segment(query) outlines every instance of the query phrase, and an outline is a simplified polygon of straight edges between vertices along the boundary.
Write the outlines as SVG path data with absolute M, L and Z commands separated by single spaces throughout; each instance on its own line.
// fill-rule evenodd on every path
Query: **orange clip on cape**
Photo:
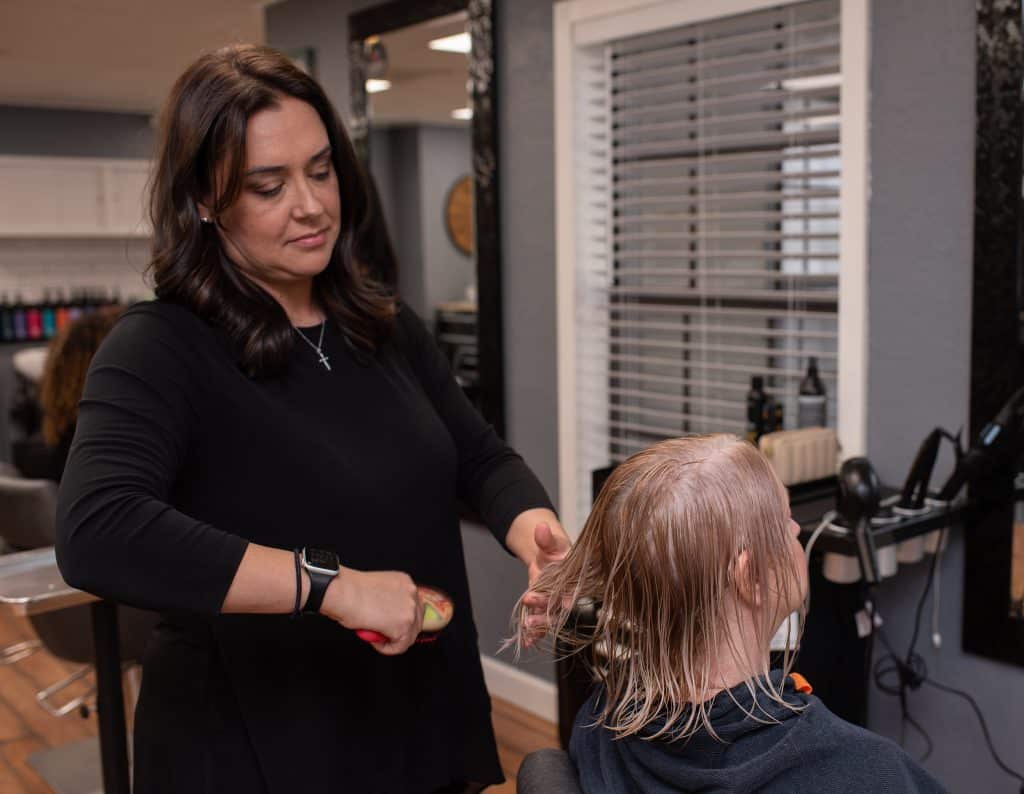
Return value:
M 803 694 L 813 694 L 813 689 L 809 682 L 801 674 L 793 672 L 788 675 L 792 680 L 797 691 Z

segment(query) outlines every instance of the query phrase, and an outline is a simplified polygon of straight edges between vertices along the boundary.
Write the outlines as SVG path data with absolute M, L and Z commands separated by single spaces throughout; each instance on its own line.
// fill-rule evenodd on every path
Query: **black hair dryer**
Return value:
M 954 446 L 954 450 L 958 464 L 963 456 L 959 432 L 954 436 L 942 428 L 935 428 L 922 443 L 907 475 L 897 507 L 905 509 L 919 510 L 925 506 L 930 479 L 936 462 L 942 438 L 948 439 Z
M 876 585 L 880 580 L 876 553 L 871 526 L 871 519 L 878 511 L 881 498 L 881 486 L 873 466 L 867 458 L 859 457 L 843 461 L 838 477 L 837 510 L 855 537 L 862 576 L 865 582 Z

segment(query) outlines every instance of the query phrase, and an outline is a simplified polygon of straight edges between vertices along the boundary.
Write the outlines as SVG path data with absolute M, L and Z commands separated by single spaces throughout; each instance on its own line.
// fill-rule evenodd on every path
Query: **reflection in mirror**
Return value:
M 370 168 L 392 238 L 399 267 L 398 286 L 401 298 L 434 327 L 436 336 L 462 386 L 473 399 L 478 393 L 475 259 L 473 255 L 471 158 L 472 152 L 466 52 L 469 44 L 464 11 L 372 37 L 366 41 Z
M 474 108 L 480 109 L 481 91 L 489 101 L 491 68 L 473 70 L 483 57 L 475 50 L 474 17 L 465 5 L 454 1 L 434 3 L 429 10 L 419 3 L 394 3 L 352 16 L 353 136 L 365 157 L 390 234 L 396 264 L 398 294 L 432 329 L 461 386 L 483 414 L 501 433 L 500 314 L 497 287 L 496 215 L 493 211 L 493 151 L 481 156 L 480 139 L 493 144 L 493 132 L 479 133 L 491 121 L 490 112 L 474 120 Z M 487 163 L 484 182 L 492 193 L 481 193 L 481 163 Z M 482 198 L 491 213 L 478 213 Z M 474 84 L 473 73 L 486 75 Z

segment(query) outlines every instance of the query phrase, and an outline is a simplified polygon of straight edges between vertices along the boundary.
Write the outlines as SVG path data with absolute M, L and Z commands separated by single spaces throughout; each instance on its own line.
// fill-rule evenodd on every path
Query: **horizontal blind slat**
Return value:
M 729 153 L 702 153 L 699 162 L 703 164 L 718 165 L 754 162 L 779 163 L 794 161 L 805 161 L 808 157 L 821 158 L 839 158 L 840 151 L 838 147 L 825 145 L 810 153 L 803 151 L 772 150 Z M 676 165 L 691 166 L 695 164 L 694 157 L 670 157 L 666 158 L 647 158 L 641 161 L 623 161 L 613 164 L 616 175 L 623 172 L 651 168 L 659 170 Z
M 779 313 L 783 313 L 789 304 L 794 301 L 837 303 L 839 293 L 835 290 L 810 291 L 806 290 L 737 290 L 696 288 L 686 289 L 666 287 L 651 287 L 604 286 L 596 289 L 615 295 L 628 296 L 643 296 L 669 298 L 674 297 L 701 297 L 707 299 L 739 299 L 760 300 L 770 303 Z
M 837 117 L 837 107 L 814 107 L 788 111 L 781 108 L 756 112 L 705 114 L 702 103 L 696 102 L 685 118 L 670 118 L 660 121 L 638 122 L 624 125 L 617 117 L 617 122 L 613 129 L 614 136 L 617 140 L 626 135 L 643 135 L 655 132 L 683 132 L 695 129 L 711 131 L 732 126 L 745 126 L 750 125 L 772 129 L 786 125 L 798 126 L 800 122 L 810 122 L 821 123 L 823 119 L 833 124 L 832 119 Z M 660 112 L 665 116 L 666 112 L 663 108 Z M 838 104 L 838 96 L 834 99 Z
M 649 241 L 656 242 L 672 240 L 683 243 L 718 241 L 758 240 L 775 242 L 785 241 L 836 240 L 836 233 L 793 233 L 777 231 L 714 231 L 702 232 L 698 230 L 692 233 L 665 232 L 623 233 L 613 230 L 614 241 L 618 243 L 628 243 Z M 604 235 L 601 239 L 608 239 Z
M 607 304 L 592 304 L 592 308 L 598 311 L 620 316 L 624 314 L 667 314 L 680 317 L 719 318 L 733 317 L 747 319 L 776 318 L 775 314 L 770 313 L 764 309 L 740 307 L 719 307 L 708 305 L 671 305 L 662 303 L 648 304 L 618 302 Z M 786 312 L 786 318 L 838 323 L 836 316 L 813 311 L 791 310 Z
M 740 373 L 747 377 L 751 375 L 749 366 L 723 363 L 692 360 L 682 361 L 678 359 L 668 359 L 660 357 L 612 353 L 607 354 L 608 360 L 626 364 L 639 364 L 690 369 L 698 369 Z M 766 376 L 781 378 L 802 379 L 806 374 L 804 370 L 781 367 L 764 366 L 757 371 Z M 818 373 L 822 380 L 835 380 L 836 374 L 826 371 L 822 371 Z
M 696 207 L 714 203 L 718 205 L 730 202 L 748 203 L 753 201 L 778 203 L 784 201 L 801 201 L 809 199 L 839 199 L 838 188 L 819 188 L 807 190 L 800 189 L 763 191 L 740 191 L 705 193 L 675 197 L 667 195 L 655 196 L 642 196 L 626 198 L 617 198 L 616 206 L 626 209 L 634 207 L 658 207 L 666 209 L 674 205 L 684 204 Z
M 629 188 L 680 187 L 688 187 L 750 182 L 761 182 L 766 181 L 775 183 L 783 181 L 791 182 L 795 180 L 838 178 L 841 172 L 833 167 L 828 169 L 794 172 L 786 172 L 779 170 L 730 173 L 701 173 L 696 175 L 655 178 L 638 177 L 616 179 L 612 188 L 618 195 Z
M 801 132 L 760 132 L 724 135 L 714 135 L 675 140 L 616 145 L 614 155 L 620 159 L 628 157 L 655 156 L 670 154 L 677 156 L 684 152 L 692 156 L 696 155 L 707 149 L 718 150 L 746 146 L 794 146 L 824 143 L 834 143 L 837 138 L 837 129 L 817 129 Z
M 775 88 L 780 81 L 814 77 L 830 76 L 839 73 L 840 61 L 836 60 L 799 68 L 785 67 L 778 69 L 764 69 L 752 74 L 741 74 L 701 81 L 700 90 L 735 88 L 738 89 L 760 87 Z M 644 89 L 626 88 L 613 92 L 612 101 L 615 106 L 622 107 L 624 102 L 640 102 L 674 93 L 679 93 L 692 90 L 692 86 L 688 84 L 669 83 Z
M 791 25 L 780 23 L 771 30 L 741 34 L 734 36 L 723 37 L 712 42 L 702 42 L 700 46 L 703 52 L 712 51 L 717 48 L 750 44 L 763 41 L 772 42 L 786 41 L 795 36 L 807 35 L 813 33 L 838 33 L 838 20 L 827 20 Z M 635 64 L 644 64 L 656 59 L 685 57 L 688 51 L 696 51 L 697 44 L 686 42 L 634 53 L 612 54 L 613 65 L 620 70 L 626 69 Z
M 733 68 L 739 66 L 755 66 L 773 64 L 778 68 L 788 68 L 794 65 L 800 66 L 802 59 L 809 55 L 833 54 L 838 48 L 838 39 L 827 38 L 823 41 L 813 41 L 795 46 L 773 49 L 767 52 L 745 52 L 706 58 L 699 57 L 688 59 L 685 63 L 669 65 L 651 65 L 621 72 L 613 66 L 612 73 L 613 86 L 617 87 L 627 86 L 637 80 L 648 81 L 663 77 L 674 77 L 678 79 L 690 76 L 698 76 L 719 69 Z
M 651 223 L 678 223 L 684 220 L 689 220 L 695 224 L 731 222 L 763 221 L 773 223 L 782 223 L 786 221 L 839 220 L 838 211 L 806 212 L 787 212 L 783 210 L 745 211 L 693 212 L 672 212 L 646 211 L 641 206 L 640 211 L 628 214 L 616 214 L 614 228 L 618 229 L 624 226 Z
M 837 87 L 833 85 L 797 90 L 786 88 L 764 88 L 753 91 L 711 98 L 696 96 L 675 102 L 660 103 L 649 106 L 620 107 L 614 104 L 609 105 L 614 110 L 616 119 L 623 121 L 660 113 L 690 111 L 695 112 L 707 112 L 726 107 L 739 107 L 750 105 L 778 104 L 798 96 L 802 99 L 816 99 L 820 101 L 838 102 L 840 98 Z
M 799 348 L 783 347 L 764 347 L 716 344 L 700 340 L 682 341 L 659 339 L 641 339 L 634 337 L 608 336 L 603 337 L 593 336 L 591 342 L 603 341 L 613 350 L 629 349 L 635 353 L 637 348 L 648 348 L 662 350 L 677 350 L 702 354 L 714 353 L 737 354 L 771 357 L 791 357 L 798 358 L 808 355 L 808 351 Z M 822 351 L 814 350 L 809 352 L 821 360 L 837 359 L 837 353 L 833 351 Z
M 699 266 L 693 268 L 679 267 L 627 267 L 619 266 L 614 272 L 615 277 L 670 276 L 688 279 L 705 278 L 709 279 L 722 278 L 750 278 L 780 280 L 789 279 L 807 279 L 829 281 L 836 281 L 839 273 L 819 273 L 756 269 L 734 269 Z M 690 261 L 700 258 L 700 251 L 679 254 Z
M 739 16 L 728 16 L 708 19 L 698 24 L 662 29 L 628 38 L 610 42 L 607 48 L 610 59 L 642 53 L 688 41 L 700 40 L 703 47 L 714 47 L 718 43 L 730 46 L 739 38 L 757 34 L 764 34 L 799 24 L 829 21 L 838 25 L 838 7 L 833 0 L 825 2 L 805 2 L 782 4 L 778 7 L 745 13 Z
M 716 334 L 772 338 L 790 337 L 800 339 L 837 340 L 837 332 L 811 331 L 793 328 L 779 329 L 733 325 L 717 325 L 650 322 L 631 320 L 626 321 L 610 319 L 604 322 L 596 321 L 591 324 L 592 327 L 643 331 L 648 330 L 687 333 Z

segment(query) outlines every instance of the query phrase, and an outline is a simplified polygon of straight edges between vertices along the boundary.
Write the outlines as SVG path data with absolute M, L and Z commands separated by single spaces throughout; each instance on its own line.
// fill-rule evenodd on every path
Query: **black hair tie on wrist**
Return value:
M 294 608 L 291 616 L 294 620 L 300 616 L 301 598 L 301 565 L 300 550 L 297 548 L 293 550 L 295 563 L 296 585 L 296 590 Z

